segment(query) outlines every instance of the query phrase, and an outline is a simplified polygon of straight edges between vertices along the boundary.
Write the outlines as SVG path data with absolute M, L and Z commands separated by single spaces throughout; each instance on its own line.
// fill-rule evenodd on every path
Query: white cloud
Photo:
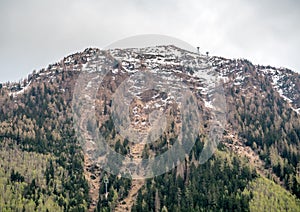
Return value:
M 213 54 L 228 57 L 243 57 L 249 59 L 255 63 L 268 64 L 279 66 L 285 66 L 300 71 L 300 61 L 297 57 L 300 44 L 299 40 L 300 34 L 300 29 L 298 25 L 300 7 L 298 2 L 290 0 L 284 1 L 243 1 L 233 0 L 225 1 L 203 0 L 188 0 L 184 1 L 176 0 L 154 1 L 138 0 L 127 1 L 117 0 L 77 0 L 71 1 L 63 0 L 41 1 L 28 0 L 20 1 L 11 0 L 6 2 L 1 0 L 0 7 L 0 22 L 1 26 L 0 43 L 1 47 L 0 52 L 1 76 L 0 81 L 15 80 L 25 76 L 34 69 L 38 69 L 58 60 L 70 53 L 82 50 L 87 47 L 103 47 L 117 40 L 136 34 L 163 34 L 176 37 L 196 46 L 200 46 L 203 51 L 209 51 Z

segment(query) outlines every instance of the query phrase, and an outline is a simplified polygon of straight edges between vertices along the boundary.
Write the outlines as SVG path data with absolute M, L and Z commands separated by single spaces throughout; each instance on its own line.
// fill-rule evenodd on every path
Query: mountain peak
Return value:
M 299 82 L 299 75 L 286 68 L 277 68 L 270 66 L 253 65 L 251 62 L 245 59 L 228 59 L 221 57 L 204 55 L 188 51 L 173 45 L 162 45 L 139 48 L 118 48 L 105 50 L 97 48 L 86 48 L 84 51 L 75 53 L 65 57 L 59 62 L 50 65 L 45 69 L 31 73 L 25 81 L 20 85 L 17 83 L 4 84 L 3 87 L 8 87 L 9 92 L 14 96 L 19 95 L 26 91 L 31 82 L 35 80 L 53 81 L 59 73 L 66 71 L 79 72 L 97 55 L 101 55 L 105 57 L 109 55 L 119 63 L 119 68 L 115 67 L 112 71 L 114 75 L 120 72 L 134 73 L 138 71 L 143 67 L 157 73 L 168 73 L 173 77 L 183 77 L 188 81 L 191 79 L 196 82 L 200 83 L 199 88 L 204 95 L 207 90 L 205 87 L 212 83 L 212 78 L 221 79 L 225 82 L 230 83 L 235 86 L 242 86 L 247 84 L 249 79 L 254 78 L 259 75 L 265 76 L 272 85 L 276 92 L 286 101 L 291 104 L 291 108 L 297 112 L 300 110 L 300 95 L 298 91 L 300 87 Z M 256 89 L 260 85 L 254 85 Z

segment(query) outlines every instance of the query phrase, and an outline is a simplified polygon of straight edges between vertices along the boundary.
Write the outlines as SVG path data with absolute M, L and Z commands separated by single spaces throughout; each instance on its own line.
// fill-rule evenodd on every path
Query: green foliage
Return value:
M 182 177 L 178 171 L 179 167 L 172 171 L 161 176 L 157 176 L 154 180 L 148 180 L 143 190 L 138 194 L 137 201 L 132 211 L 154 211 L 159 201 L 160 208 L 170 211 L 249 211 L 249 202 L 250 198 L 242 193 L 249 181 L 255 179 L 256 173 L 241 159 L 226 152 L 218 152 L 216 156 L 212 157 L 206 164 L 195 166 L 192 162 L 191 164 L 187 163 L 184 166 L 185 171 Z
M 97 210 L 100 211 L 112 211 L 115 207 L 118 202 L 122 202 L 122 200 L 128 195 L 129 189 L 130 191 L 132 181 L 128 178 L 119 178 L 115 176 L 104 173 L 104 177 L 106 175 L 110 176 L 108 178 L 108 187 L 107 187 L 109 194 L 107 200 L 105 197 L 106 190 L 105 189 L 105 184 L 101 183 L 101 188 L 100 186 L 99 194 L 100 198 L 97 205 Z M 103 182 L 103 176 L 101 180 Z
M 1 164 L 0 169 L 2 181 L 0 185 L 3 190 L 18 188 L 13 196 L 9 192 L 5 192 L 11 197 L 0 196 L 2 206 L 8 210 L 16 210 L 15 202 L 20 205 L 21 211 L 24 207 L 26 211 L 46 211 L 46 208 L 51 211 L 83 211 L 87 210 L 89 204 L 88 189 L 88 185 L 83 173 L 83 158 L 82 151 L 77 141 L 73 128 L 70 100 L 70 93 L 62 91 L 61 86 L 57 86 L 52 82 L 43 82 L 32 82 L 29 90 L 23 94 L 16 97 L 3 97 L 6 104 L 1 104 L 0 109 L 0 150 Z M 57 83 L 61 79 L 62 75 L 72 78 L 73 72 L 62 72 L 56 76 Z M 71 85 L 63 85 L 67 88 Z M 61 84 L 65 83 L 60 81 Z
M 299 115 L 291 109 L 289 105 L 285 102 L 273 88 L 267 78 L 258 75 L 257 71 L 250 64 L 249 71 L 256 76 L 256 80 L 248 79 L 249 88 L 255 86 L 260 88 L 259 92 L 246 89 L 241 92 L 233 92 L 237 88 L 233 85 L 232 89 L 232 97 L 229 97 L 229 121 L 237 133 L 239 134 L 240 140 L 244 140 L 245 144 L 253 148 L 265 163 L 265 168 L 270 169 L 277 175 L 287 189 L 293 193 L 299 198 L 300 196 L 300 185 L 296 175 L 299 175 L 299 170 L 297 173 L 297 167 L 300 163 L 300 122 Z
M 251 182 L 243 192 L 243 194 L 251 198 L 249 205 L 251 211 L 288 211 L 295 212 L 300 211 L 300 202 L 291 194 L 283 188 L 271 181 L 265 178 L 258 178 Z
M 23 152 L 19 150 L 17 146 L 13 145 L 12 148 L 6 146 L 0 149 L 0 158 L 1 162 L 0 171 L 0 207 L 1 211 L 51 211 L 63 211 L 63 208 L 59 204 L 55 202 L 55 195 L 50 192 L 45 184 L 45 180 L 42 176 L 46 168 L 47 160 L 51 157 L 44 155 L 31 152 Z
M 13 169 L 10 176 L 10 180 L 13 182 L 24 182 L 24 178 L 19 172 L 15 172 Z

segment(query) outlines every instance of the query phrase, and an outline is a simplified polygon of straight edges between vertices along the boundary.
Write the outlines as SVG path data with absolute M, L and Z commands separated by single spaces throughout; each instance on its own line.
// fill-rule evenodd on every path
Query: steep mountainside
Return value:
M 0 193 L 5 195 L 0 197 L 0 211 L 93 211 L 222 211 L 249 211 L 266 210 L 271 206 L 279 210 L 300 211 L 300 75 L 288 69 L 253 65 L 250 61 L 243 59 L 230 59 L 193 53 L 173 46 L 157 46 L 157 47 L 103 50 L 89 48 L 82 52 L 71 55 L 45 69 L 34 72 L 21 82 L 0 84 Z M 168 172 L 153 178 L 140 180 L 120 177 L 126 162 L 114 158 L 109 152 L 98 152 L 93 134 L 95 130 L 105 138 L 105 142 L 116 152 L 130 160 L 136 161 L 155 157 L 172 149 L 183 125 L 181 108 L 184 106 L 176 103 L 177 94 L 184 89 L 182 84 L 193 94 L 195 103 L 199 111 L 199 129 L 194 139 L 195 143 L 190 152 L 182 157 L 183 162 L 176 167 L 171 163 L 164 167 L 156 167 Z M 201 152 L 206 146 L 212 129 L 213 117 L 216 113 L 223 123 L 224 127 L 217 150 L 207 162 L 202 163 Z M 125 129 L 118 129 L 114 112 L 119 111 L 122 116 L 128 106 L 129 124 Z M 75 113 L 80 115 L 80 122 L 74 125 L 74 100 L 77 88 L 84 97 L 84 101 L 79 103 L 82 107 L 75 106 Z M 143 73 L 160 77 L 152 79 L 152 88 L 147 88 L 145 82 L 133 77 Z M 160 135 L 151 143 L 147 143 L 149 128 Z M 101 168 L 106 164 L 116 167 L 112 175 Z M 107 73 L 99 84 L 100 66 L 106 68 Z M 77 82 L 85 71 L 89 74 L 82 85 Z M 138 143 L 130 141 L 135 131 L 139 132 Z M 154 127 L 165 124 L 165 131 L 161 132 Z M 76 133 L 76 127 L 84 131 L 79 137 Z M 108 177 L 107 192 L 103 182 Z M 221 95 L 218 96 L 215 86 L 220 89 Z M 127 96 L 135 97 L 128 102 Z M 158 118 L 165 114 L 165 120 Z M 136 173 L 130 173 L 134 179 Z

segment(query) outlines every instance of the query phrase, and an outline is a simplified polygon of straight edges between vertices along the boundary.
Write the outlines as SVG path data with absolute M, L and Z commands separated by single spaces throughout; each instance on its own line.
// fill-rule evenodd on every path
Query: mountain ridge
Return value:
M 81 52 L 64 57 L 61 61 L 31 74 L 23 82 L 2 84 L 0 91 L 0 140 L 1 148 L 18 147 L 21 152 L 31 152 L 48 155 L 41 176 L 37 177 L 38 183 L 28 182 L 24 195 L 26 207 L 30 208 L 29 199 L 39 200 L 45 197 L 37 197 L 29 192 L 35 191 L 40 194 L 46 189 L 54 206 L 68 210 L 79 207 L 91 210 L 105 208 L 109 210 L 126 208 L 133 211 L 149 211 L 155 208 L 183 209 L 187 203 L 179 197 L 183 195 L 192 199 L 189 207 L 233 210 L 239 207 L 249 207 L 251 195 L 245 194 L 256 185 L 248 186 L 244 181 L 251 183 L 254 178 L 261 177 L 275 182 L 288 192 L 300 198 L 300 126 L 299 119 L 300 97 L 300 76 L 289 69 L 255 65 L 245 59 L 229 59 L 189 52 L 173 46 L 159 46 L 155 47 L 103 50 L 88 48 Z M 127 179 L 119 179 L 102 170 L 100 164 L 89 161 L 91 154 L 83 154 L 73 130 L 72 117 L 72 104 L 74 88 L 81 73 L 85 72 L 97 75 L 96 66 L 107 60 L 111 62 L 104 79 L 96 93 L 97 98 L 95 110 L 96 127 L 104 135 L 107 142 L 117 152 L 128 157 L 145 158 L 153 157 L 169 149 L 172 145 L 180 127 L 178 108 L 172 102 L 174 94 L 167 95 L 160 91 L 142 92 L 142 86 L 134 86 L 134 81 L 130 80 L 130 76 L 146 71 L 160 76 L 163 80 L 156 85 L 164 86 L 168 82 L 174 82 L 170 87 L 176 88 L 176 82 L 183 82 L 195 96 L 201 112 L 200 132 L 193 148 L 183 163 L 164 175 L 142 183 Z M 127 91 L 138 98 L 130 103 L 130 114 L 132 127 L 145 132 L 151 124 L 149 116 L 152 111 L 172 105 L 167 124 L 166 132 L 151 145 L 136 146 L 116 133 L 111 117 L 113 109 L 111 103 L 114 94 L 125 79 L 128 83 Z M 226 100 L 226 121 L 225 131 L 215 155 L 205 164 L 199 164 L 199 156 L 208 135 L 212 111 L 216 110 L 215 99 L 212 95 L 216 80 L 221 82 Z M 205 187 L 198 187 L 202 183 L 209 184 L 209 180 L 199 183 L 196 176 L 218 182 L 219 175 L 224 175 L 222 183 L 234 185 L 229 189 L 219 188 L 218 183 Z M 12 177 L 5 186 L 16 186 L 22 178 L 6 166 L 12 172 Z M 109 175 L 109 192 L 108 198 L 102 181 L 105 175 Z M 215 197 L 199 197 L 204 188 L 214 193 Z M 85 127 L 94 128 L 89 117 L 84 117 Z M 88 93 L 88 89 L 95 81 L 86 81 L 83 88 Z M 235 178 L 224 170 L 230 170 L 240 177 Z M 79 197 L 73 194 L 74 188 L 81 190 Z M 231 199 L 223 199 L 226 193 L 230 192 Z M 100 63 L 93 63 L 93 58 L 100 58 Z M 94 140 L 87 133 L 85 139 Z M 198 192 L 191 194 L 192 188 L 196 188 Z M 22 176 L 22 169 L 18 167 L 18 173 Z M 214 170 L 218 175 L 209 172 L 210 168 Z M 169 190 L 165 190 L 164 184 L 170 186 Z M 259 198 L 254 198 L 256 208 Z M 178 189 L 171 189 L 174 182 Z M 269 183 L 257 181 L 264 184 L 269 188 Z M 9 161 L 3 153 L 4 161 Z M 36 208 L 43 204 L 36 203 Z M 218 186 L 219 193 L 214 191 Z M 85 181 L 90 183 L 89 189 Z M 171 202 L 171 196 L 176 204 Z M 77 177 L 71 179 L 72 174 Z M 57 172 L 53 173 L 53 167 Z
M 237 85 L 247 76 L 247 71 L 242 71 L 246 64 L 251 64 L 259 74 L 266 75 L 271 78 L 274 87 L 283 98 L 290 103 L 293 110 L 299 113 L 300 111 L 300 94 L 295 91 L 300 89 L 299 83 L 296 84 L 291 81 L 291 77 L 299 77 L 298 73 L 286 68 L 278 68 L 270 66 L 254 65 L 247 59 L 228 59 L 217 56 L 209 56 L 184 50 L 173 45 L 167 46 L 160 46 L 140 48 L 113 49 L 103 50 L 96 48 L 87 48 L 82 52 L 78 52 L 65 57 L 59 62 L 51 64 L 47 67 L 28 75 L 27 79 L 23 80 L 23 85 L 20 89 L 15 85 L 19 83 L 2 83 L 2 88 L 7 88 L 11 91 L 9 95 L 17 95 L 22 93 L 30 83 L 31 76 L 36 76 L 37 80 L 46 75 L 51 79 L 53 79 L 55 74 L 62 71 L 71 70 L 75 72 L 82 70 L 82 65 L 87 63 L 92 56 L 101 52 L 104 53 L 117 54 L 121 52 L 130 52 L 142 55 L 144 51 L 146 60 L 152 57 L 168 60 L 165 64 L 186 66 L 192 69 L 199 69 L 199 67 L 192 67 L 196 64 L 185 62 L 171 64 L 171 61 L 180 60 L 185 57 L 187 57 L 206 59 L 212 63 L 208 64 L 217 69 L 221 77 L 226 75 L 235 70 L 235 79 L 231 82 Z M 117 61 L 119 56 L 115 55 Z M 232 67 L 233 63 L 237 67 Z M 152 64 L 153 61 L 149 60 Z M 240 75 L 241 72 L 244 76 Z M 296 86 L 295 90 L 292 89 Z

